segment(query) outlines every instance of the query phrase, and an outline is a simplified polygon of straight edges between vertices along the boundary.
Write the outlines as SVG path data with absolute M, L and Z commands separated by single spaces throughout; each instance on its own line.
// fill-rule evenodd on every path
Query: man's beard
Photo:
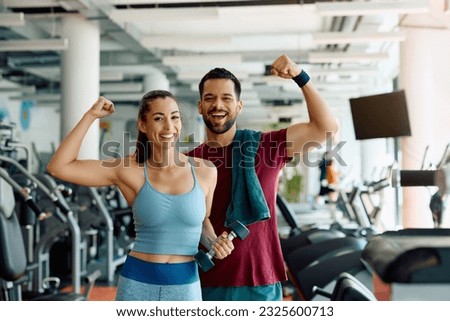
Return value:
M 229 120 L 224 123 L 226 124 L 219 126 L 214 126 L 207 117 L 203 115 L 203 117 L 202 115 L 205 124 L 208 129 L 215 134 L 221 134 L 225 133 L 232 128 L 236 121 L 236 117 Z

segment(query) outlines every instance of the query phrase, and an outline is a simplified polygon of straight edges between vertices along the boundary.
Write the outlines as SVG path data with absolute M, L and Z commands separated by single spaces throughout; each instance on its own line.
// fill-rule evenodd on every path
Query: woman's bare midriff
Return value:
M 152 254 L 133 251 L 132 250 L 129 254 L 129 255 L 139 259 L 147 262 L 160 263 L 180 263 L 189 262 L 194 260 L 193 256 L 179 255 L 168 255 Z

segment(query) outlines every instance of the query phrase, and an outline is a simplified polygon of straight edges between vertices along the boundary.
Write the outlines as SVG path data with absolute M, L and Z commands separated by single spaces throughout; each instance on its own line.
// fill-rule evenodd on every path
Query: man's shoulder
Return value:
M 186 155 L 192 157 L 200 157 L 201 153 L 204 143 L 195 147 L 187 152 L 183 153 Z
M 239 134 L 239 137 L 245 141 L 252 140 L 259 140 L 260 142 L 271 141 L 285 141 L 286 139 L 286 128 L 276 130 L 262 131 L 250 129 L 242 129 L 238 130 Z
M 282 142 L 286 141 L 286 128 L 282 128 L 284 129 L 275 130 L 265 131 L 261 133 L 261 137 L 260 141 L 262 142 L 266 142 L 268 143 L 276 141 L 277 142 Z

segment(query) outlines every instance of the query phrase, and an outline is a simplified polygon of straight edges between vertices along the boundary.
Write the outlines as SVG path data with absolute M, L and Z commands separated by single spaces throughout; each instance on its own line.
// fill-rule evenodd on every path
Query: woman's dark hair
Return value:
M 204 84 L 207 80 L 212 79 L 229 79 L 233 81 L 235 90 L 235 93 L 238 100 L 240 99 L 241 89 L 241 85 L 238 79 L 229 71 L 223 68 L 216 68 L 211 70 L 200 80 L 199 87 L 200 98 L 202 98 L 204 88 Z
M 154 90 L 145 94 L 140 101 L 139 105 L 138 120 L 145 121 L 147 120 L 147 115 L 151 108 L 151 103 L 160 97 L 161 99 L 170 98 L 176 100 L 174 96 L 170 92 L 163 90 Z M 139 129 L 137 138 L 135 155 L 137 163 L 145 163 L 151 154 L 151 145 L 148 140 L 146 133 L 142 132 Z

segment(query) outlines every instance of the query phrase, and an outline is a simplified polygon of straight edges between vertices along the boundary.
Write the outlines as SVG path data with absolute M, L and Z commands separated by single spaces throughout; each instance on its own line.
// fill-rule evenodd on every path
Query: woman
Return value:
M 212 164 L 200 159 L 190 158 L 179 152 L 175 146 L 182 127 L 178 105 L 172 94 L 166 91 L 159 90 L 146 93 L 140 102 L 137 124 L 139 131 L 135 154 L 123 158 L 108 160 L 77 160 L 80 146 L 89 128 L 95 120 L 114 113 L 114 106 L 112 102 L 103 97 L 99 98 L 85 114 L 80 121 L 62 142 L 48 165 L 48 171 L 55 177 L 78 185 L 93 186 L 116 185 L 123 194 L 128 203 L 133 209 L 136 233 L 134 248 L 128 255 L 119 277 L 116 300 L 202 300 L 197 266 L 193 257 L 197 252 L 199 242 L 214 250 L 218 259 L 222 259 L 231 253 L 233 245 L 227 238 L 226 232 L 217 237 L 209 220 L 210 210 L 217 177 L 216 169 Z
M 329 152 L 324 152 L 323 156 L 319 165 L 319 169 L 320 173 L 319 178 L 320 188 L 319 192 L 315 197 L 315 201 L 312 208 L 316 208 L 318 204 L 320 198 L 325 198 L 325 203 L 335 203 L 337 200 L 337 193 L 335 188 L 338 181 L 339 176 L 334 164 L 333 158 L 329 158 L 332 156 Z M 334 215 L 334 212 L 331 214 Z

